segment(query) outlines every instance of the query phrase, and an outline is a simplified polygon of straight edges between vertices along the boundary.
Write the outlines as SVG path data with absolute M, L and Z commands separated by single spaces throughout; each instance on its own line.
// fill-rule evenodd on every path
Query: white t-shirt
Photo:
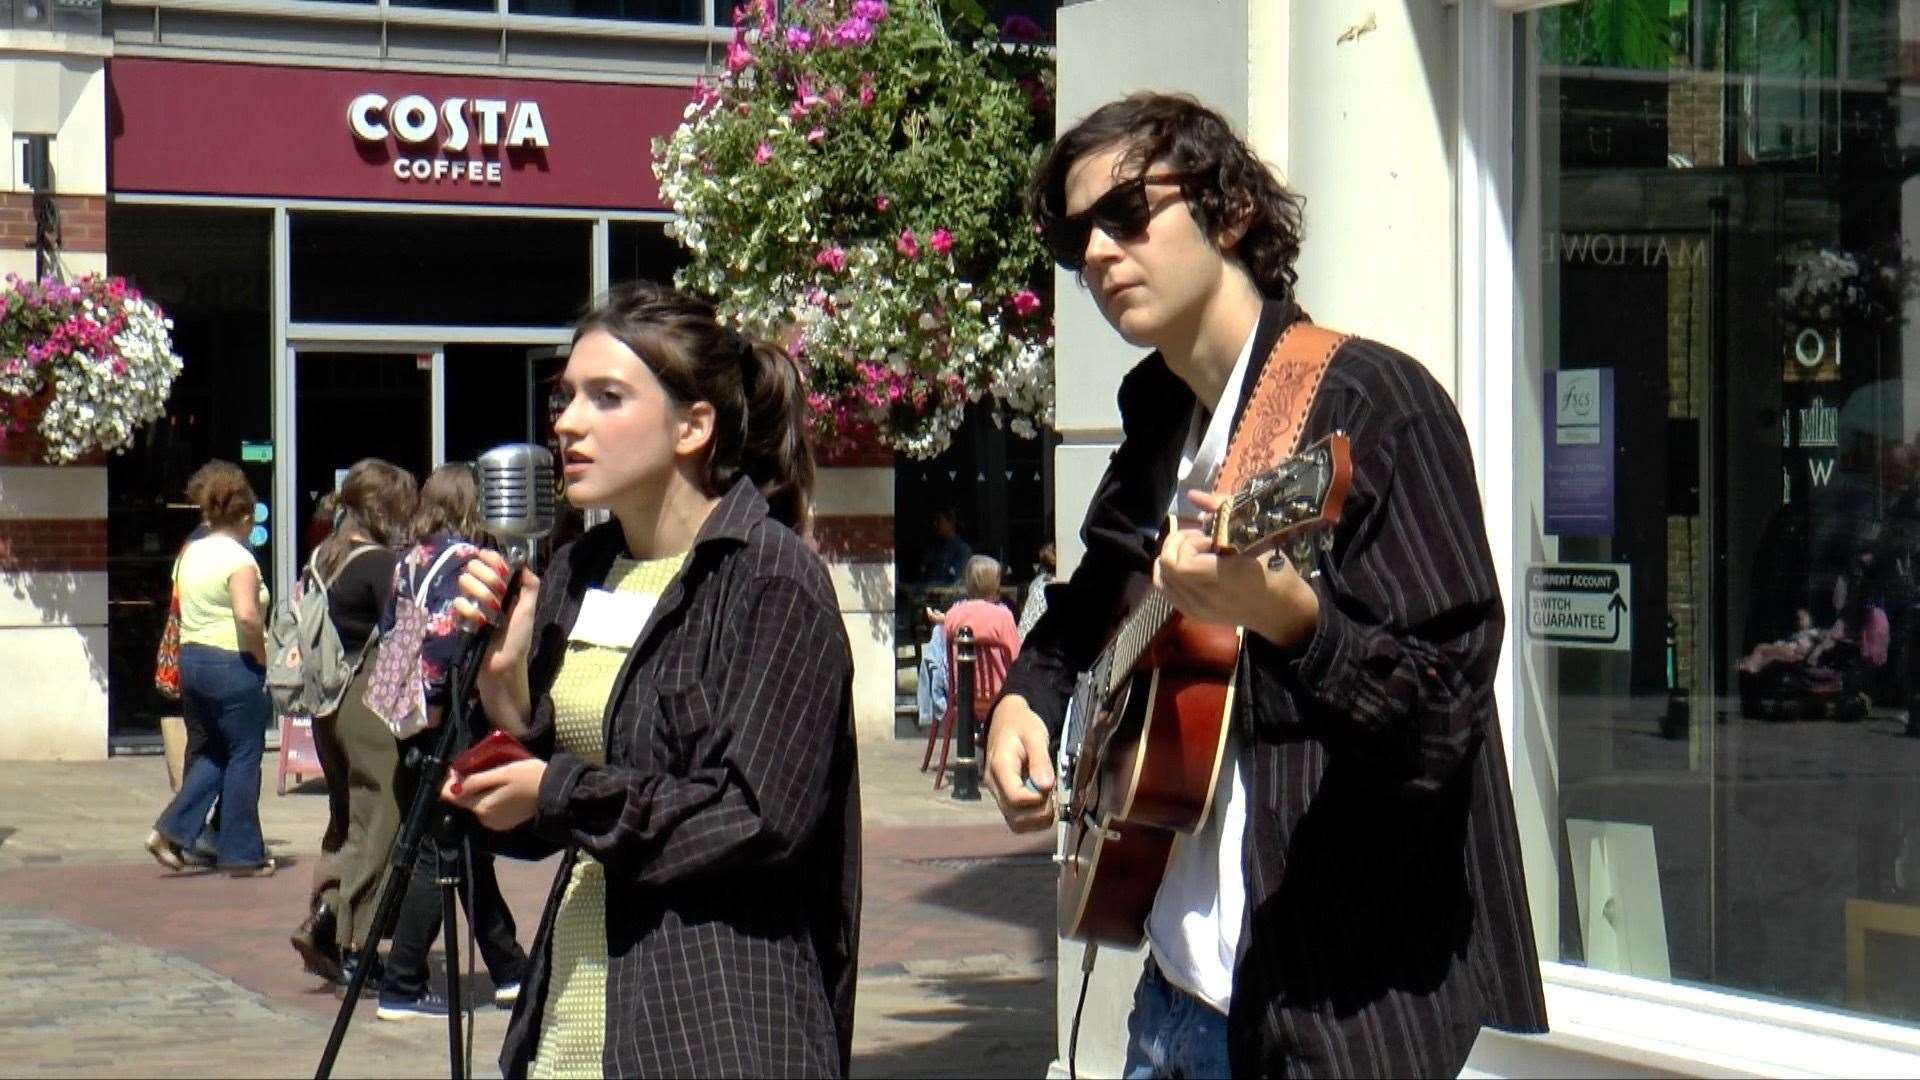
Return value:
M 1177 839 L 1146 926 L 1153 957 L 1167 979 L 1224 1014 L 1228 1011 L 1246 901 L 1241 852 L 1249 802 L 1237 737 L 1229 733 L 1210 815 L 1197 831 Z M 1197 517 L 1199 511 L 1184 494 L 1190 489 L 1208 490 L 1227 449 L 1232 421 L 1253 352 L 1253 336 L 1250 332 L 1215 410 L 1209 412 L 1197 406 L 1182 456 L 1180 478 L 1170 509 L 1184 518 Z

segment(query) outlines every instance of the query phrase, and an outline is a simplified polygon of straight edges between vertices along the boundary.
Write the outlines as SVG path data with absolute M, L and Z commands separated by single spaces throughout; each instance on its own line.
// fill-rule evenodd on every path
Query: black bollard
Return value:
M 955 669 L 952 680 L 956 716 L 955 751 L 952 774 L 952 799 L 968 801 L 979 801 L 979 772 L 976 742 L 974 700 L 974 637 L 970 627 L 962 626 L 955 635 Z

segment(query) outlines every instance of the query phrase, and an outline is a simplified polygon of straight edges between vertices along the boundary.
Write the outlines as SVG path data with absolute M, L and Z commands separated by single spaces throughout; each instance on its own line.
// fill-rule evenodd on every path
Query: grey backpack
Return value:
M 321 581 L 310 562 L 289 594 L 275 604 L 267 633 L 266 688 L 279 714 L 294 717 L 328 716 L 336 711 L 358 667 L 360 656 L 348 657 L 328 612 L 328 590 L 355 558 L 379 546 L 364 545 L 351 550 L 329 577 Z

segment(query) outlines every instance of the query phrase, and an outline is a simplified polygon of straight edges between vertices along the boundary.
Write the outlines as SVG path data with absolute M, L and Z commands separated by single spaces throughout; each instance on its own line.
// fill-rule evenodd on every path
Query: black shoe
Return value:
M 290 937 L 290 943 L 302 960 L 306 970 L 329 981 L 341 981 L 342 969 L 342 956 L 336 939 L 337 919 L 331 906 L 322 902 L 314 908 Z
M 346 951 L 343 955 L 336 984 L 342 992 L 351 981 L 360 960 L 360 953 L 356 951 Z M 384 965 L 377 953 L 371 961 L 372 965 L 363 988 L 363 994 L 378 989 L 384 980 Z

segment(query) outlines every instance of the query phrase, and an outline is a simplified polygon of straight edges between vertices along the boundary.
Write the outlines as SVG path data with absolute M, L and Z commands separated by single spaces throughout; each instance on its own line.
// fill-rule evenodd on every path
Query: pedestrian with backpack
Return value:
M 308 913 L 290 939 L 307 968 L 326 979 L 344 981 L 347 959 L 368 945 L 364 941 L 387 857 L 401 821 L 391 796 L 402 768 L 397 744 L 387 726 L 363 705 L 371 643 L 391 595 L 392 583 L 416 500 L 417 482 L 411 473 L 385 460 L 368 458 L 352 465 L 338 490 L 337 522 L 330 536 L 314 551 L 298 592 L 276 611 L 268 682 L 283 713 L 312 716 L 315 746 L 328 784 L 329 817 L 312 883 Z
M 245 542 L 254 522 L 255 495 L 240 468 L 231 462 L 211 461 L 196 473 L 192 482 L 208 533 L 185 547 L 174 572 L 180 599 L 180 680 L 182 708 L 190 728 L 198 726 L 206 735 L 177 792 L 151 830 L 145 846 L 157 861 L 175 871 L 197 862 L 191 855 L 217 798 L 222 808 L 214 867 L 235 876 L 268 876 L 278 865 L 267 853 L 259 824 L 258 803 L 265 728 L 272 716 L 264 689 L 265 642 L 262 614 L 267 608 L 267 591 L 257 562 Z
M 430 753 L 447 710 L 452 669 L 463 640 L 459 621 L 453 612 L 462 567 L 480 551 L 476 544 L 498 545 L 482 534 L 476 473 L 469 463 L 450 463 L 435 470 L 423 485 L 412 527 L 415 542 L 400 562 L 364 701 L 400 739 L 403 758 L 411 747 Z M 492 853 L 479 844 L 441 846 L 431 830 L 423 839 L 393 933 L 379 994 L 378 1018 L 384 1020 L 446 1016 L 447 998 L 428 989 L 428 954 L 441 929 L 443 913 L 439 883 L 444 866 L 466 882 L 461 896 L 473 934 L 493 984 L 495 1005 L 506 1009 L 515 1003 L 528 958 L 518 941 L 516 923 L 499 889 Z M 405 769 L 393 793 L 397 811 L 404 816 L 417 790 L 418 772 Z M 470 848 L 470 861 L 462 873 L 463 848 Z

